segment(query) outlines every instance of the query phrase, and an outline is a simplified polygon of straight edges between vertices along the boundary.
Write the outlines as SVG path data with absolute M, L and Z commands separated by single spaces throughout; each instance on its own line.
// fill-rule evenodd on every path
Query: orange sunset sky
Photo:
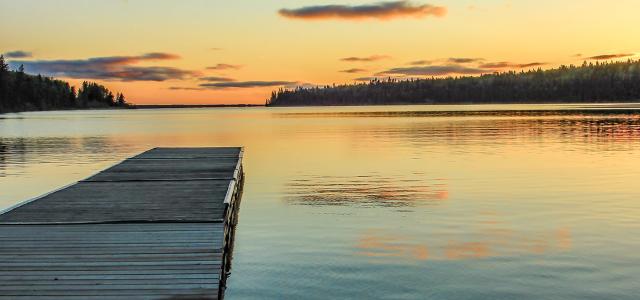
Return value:
M 477 75 L 499 71 L 555 67 L 562 64 L 580 64 L 584 61 L 600 61 L 636 59 L 640 46 L 638 35 L 640 2 L 636 0 L 601 1 L 597 0 L 510 0 L 349 1 L 345 0 L 280 1 L 268 0 L 253 1 L 73 0 L 64 1 L 22 0 L 18 1 L 0 0 L 0 51 L 14 68 L 23 63 L 27 73 L 40 73 L 68 80 L 76 85 L 84 80 L 96 81 L 113 90 L 124 92 L 130 102 L 138 104 L 208 104 L 263 103 L 273 89 L 367 81 L 373 77 L 420 78 L 435 76 Z

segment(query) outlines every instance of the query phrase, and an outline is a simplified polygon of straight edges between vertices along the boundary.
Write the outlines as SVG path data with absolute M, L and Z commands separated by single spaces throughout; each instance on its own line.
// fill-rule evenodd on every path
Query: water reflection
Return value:
M 346 206 L 397 207 L 435 204 L 448 199 L 449 195 L 446 180 L 439 179 L 428 181 L 397 176 L 396 178 L 373 174 L 374 175 L 348 176 L 306 176 L 294 179 L 288 184 L 284 199 L 286 203 L 296 205 L 312 205 L 316 206 L 329 205 Z
M 96 136 L 88 137 L 0 137 L 0 177 L 7 176 L 8 170 L 13 170 L 18 174 L 21 167 L 41 164 L 48 164 L 53 163 L 63 166 L 75 166 L 79 164 L 93 164 L 97 162 L 107 161 L 111 161 L 115 159 L 114 154 L 119 156 L 123 153 L 131 152 L 131 150 L 127 150 L 130 146 L 115 141 L 106 137 Z
M 448 114 L 375 113 L 367 118 L 367 111 L 453 110 L 449 107 L 392 107 L 204 109 L 50 112 L 21 114 L 0 118 L 0 183 L 0 206 L 5 207 L 85 177 L 135 153 L 157 146 L 181 146 L 244 145 L 247 177 L 234 257 L 234 268 L 227 292 L 228 299 L 333 298 L 423 299 L 425 295 L 443 299 L 479 298 L 488 299 L 631 299 L 640 292 L 637 286 L 640 241 L 637 237 L 640 212 L 640 192 L 635 185 L 640 174 L 640 114 L 632 111 L 551 113 L 466 113 Z M 459 110 L 499 110 L 492 108 L 463 106 Z
M 473 238 L 464 238 L 452 236 L 426 241 L 421 241 L 420 237 L 403 235 L 395 231 L 378 229 L 365 231 L 360 237 L 355 246 L 356 255 L 380 258 L 393 258 L 408 259 L 417 261 L 432 260 L 460 260 L 481 259 L 491 257 L 496 257 L 530 255 L 539 255 L 567 251 L 572 248 L 572 238 L 571 231 L 565 227 L 560 227 L 553 229 L 528 232 L 518 232 L 509 228 L 494 227 L 496 228 L 487 228 L 475 234 Z
M 405 236 L 400 236 L 396 233 L 387 232 L 382 230 L 369 230 L 361 237 L 356 246 L 357 251 L 357 255 L 373 257 L 387 257 L 408 258 L 416 260 L 425 260 L 429 259 L 429 251 L 426 245 L 422 245 L 411 241 L 411 239 Z
M 396 150 L 411 149 L 415 154 L 448 151 L 452 153 L 499 153 L 505 151 L 499 147 L 524 144 L 530 147 L 538 145 L 557 148 L 571 147 L 567 150 L 585 150 L 593 152 L 606 151 L 627 151 L 639 148 L 639 144 L 634 142 L 640 139 L 640 113 L 603 113 L 556 115 L 543 116 L 537 115 L 511 116 L 514 112 L 494 112 L 486 117 L 479 117 L 472 112 L 457 112 L 458 117 L 434 117 L 430 115 L 438 112 L 415 112 L 432 117 L 416 118 L 409 114 L 395 112 L 397 118 L 367 118 L 368 113 L 386 115 L 388 112 L 338 112 L 326 113 L 296 112 L 287 113 L 287 121 L 296 121 L 300 123 L 293 133 L 289 127 L 280 128 L 283 136 L 298 139 L 306 138 L 318 142 L 330 142 L 347 137 L 354 151 L 369 152 L 390 147 Z M 331 118 L 332 114 L 344 114 L 344 118 Z M 400 151 L 393 153 L 382 153 L 379 155 L 402 155 Z
M 640 116 L 629 116 L 625 118 L 587 118 L 517 119 L 484 120 L 480 119 L 427 121 L 423 122 L 412 120 L 406 124 L 401 124 L 397 126 L 383 126 L 353 127 L 349 129 L 349 133 L 352 138 L 353 146 L 360 150 L 374 147 L 381 140 L 395 143 L 399 146 L 408 147 L 422 153 L 447 150 L 453 153 L 470 153 L 470 151 L 480 151 L 490 153 L 497 153 L 503 151 L 498 147 L 511 146 L 525 143 L 529 146 L 542 145 L 546 147 L 571 147 L 575 150 L 602 151 L 627 151 L 638 148 L 636 141 L 640 140 Z
M 0 177 L 2 177 L 6 176 L 5 172 L 6 172 L 7 157 L 6 157 L 8 152 L 7 147 L 4 143 L 3 144 L 0 138 Z

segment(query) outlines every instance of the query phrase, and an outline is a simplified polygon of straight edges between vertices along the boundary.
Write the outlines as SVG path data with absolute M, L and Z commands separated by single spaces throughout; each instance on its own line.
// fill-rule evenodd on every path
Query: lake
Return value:
M 253 108 L 174 109 L 40 112 L 0 115 L 0 210 L 85 177 L 154 146 L 245 146 L 245 183 L 227 299 L 636 299 L 640 291 L 640 131 L 640 104 L 611 105 L 521 105 Z

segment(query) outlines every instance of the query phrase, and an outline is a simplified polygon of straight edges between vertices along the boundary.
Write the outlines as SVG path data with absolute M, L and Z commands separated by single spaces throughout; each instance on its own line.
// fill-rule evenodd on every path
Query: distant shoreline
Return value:
M 264 104 L 165 104 L 167 105 L 161 104 L 155 104 L 135 105 L 135 104 L 130 108 L 135 109 L 154 109 L 177 108 L 214 108 L 237 107 L 264 107 Z
M 260 104 L 245 104 L 223 105 L 214 104 L 204 105 L 181 105 L 177 104 L 173 105 L 131 105 L 127 107 L 106 107 L 84 108 L 61 108 L 57 109 L 37 110 L 30 110 L 10 111 L 0 112 L 0 115 L 15 113 L 34 112 L 40 112 L 63 111 L 89 111 L 112 110 L 119 110 L 142 109 L 171 109 L 194 108 L 222 108 L 245 107 L 263 107 L 266 105 Z
M 435 102 L 415 103 L 408 102 L 404 103 L 372 104 L 310 104 L 272 105 L 274 104 L 266 105 L 260 105 L 258 106 L 273 107 L 289 107 L 293 108 L 298 107 L 355 107 L 372 106 L 376 107 L 389 106 L 444 106 L 442 105 L 451 106 L 463 106 L 486 105 L 577 105 L 584 104 L 588 105 L 599 104 L 618 104 L 622 105 L 629 104 L 640 104 L 640 99 L 634 100 L 601 101 L 561 101 L 563 102 L 549 101 L 523 102 L 445 102 L 433 103 Z
M 467 102 L 461 103 L 424 103 L 420 104 L 412 103 L 371 104 L 355 104 L 333 105 L 274 105 L 252 104 L 172 104 L 166 105 L 158 104 L 138 105 L 132 104 L 127 107 L 111 107 L 79 108 L 56 109 L 46 110 L 33 110 L 0 112 L 0 115 L 13 113 L 32 112 L 59 111 L 77 111 L 84 110 L 89 111 L 112 110 L 149 109 L 171 109 L 204 108 L 241 108 L 248 107 L 287 108 L 320 107 L 363 107 L 367 106 L 378 107 L 389 106 L 387 107 L 400 106 L 437 106 L 441 105 L 452 106 L 492 105 L 571 105 L 593 105 L 597 104 L 608 105 L 622 105 L 635 104 L 640 105 L 640 99 L 636 100 L 614 101 L 569 102 L 520 102 L 498 103 Z

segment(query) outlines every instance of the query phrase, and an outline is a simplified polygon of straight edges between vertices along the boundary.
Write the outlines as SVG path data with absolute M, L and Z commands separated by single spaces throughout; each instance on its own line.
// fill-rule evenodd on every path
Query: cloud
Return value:
M 174 86 L 167 88 L 170 90 L 204 90 L 204 88 L 192 87 L 179 87 Z
M 227 70 L 231 69 L 236 70 L 242 68 L 242 65 L 237 65 L 220 63 L 218 65 L 212 66 L 207 67 L 206 69 L 211 70 Z
M 198 85 L 201 87 L 211 89 L 216 89 L 237 88 L 245 88 L 264 87 L 283 86 L 295 84 L 298 82 L 286 81 L 235 81 L 233 82 L 225 82 L 205 83 Z
M 77 78 L 83 78 L 128 81 L 163 81 L 175 79 L 183 79 L 193 77 L 200 74 L 196 72 L 169 67 L 146 67 L 126 66 L 114 71 L 88 72 L 84 72 L 73 74 L 68 71 L 66 77 Z
M 180 57 L 176 55 L 167 53 L 154 52 L 136 56 L 122 56 L 98 57 L 86 59 L 70 60 L 47 60 L 25 61 L 12 61 L 11 64 L 17 66 L 22 64 L 27 72 L 43 74 L 54 76 L 78 79 L 94 79 L 128 81 L 162 81 L 174 79 L 183 79 L 198 76 L 199 72 L 170 67 L 154 66 L 132 66 L 134 64 L 146 61 L 167 60 L 172 60 Z
M 485 59 L 479 58 L 457 58 L 453 57 L 448 59 L 448 62 L 455 63 L 470 63 L 482 61 Z
M 367 71 L 366 69 L 356 68 L 350 68 L 352 69 L 341 70 L 338 72 L 349 73 L 359 73 Z
M 412 65 L 428 65 L 432 63 L 432 61 L 426 60 L 416 60 L 418 61 L 413 61 L 408 64 Z
M 17 50 L 16 51 L 12 51 L 4 53 L 4 56 L 7 58 L 28 58 L 32 57 L 32 53 L 27 51 Z
M 538 67 L 539 66 L 547 65 L 547 63 L 541 62 L 533 62 L 531 63 L 527 63 L 518 65 L 519 68 Z
M 407 63 L 410 65 L 422 66 L 423 65 L 430 65 L 437 62 L 441 63 L 456 64 L 461 64 L 474 63 L 484 61 L 484 59 L 482 58 L 472 58 L 456 57 L 453 57 L 444 59 L 426 60 L 420 60 L 414 61 Z
M 151 52 L 153 53 L 148 53 L 138 57 L 141 60 L 169 60 L 178 59 L 181 57 L 175 54 L 156 52 Z
M 599 55 L 588 57 L 587 58 L 587 59 L 594 60 L 605 60 L 619 58 L 634 56 L 636 54 L 628 53 L 622 53 L 618 54 L 609 54 Z
M 378 75 L 389 75 L 394 74 L 394 75 L 417 76 L 436 76 L 456 74 L 463 75 L 483 74 L 492 72 L 493 71 L 482 68 L 478 68 L 470 67 L 459 65 L 434 65 L 430 66 L 408 67 L 394 68 L 375 74 Z
M 203 81 L 216 82 L 232 82 L 236 80 L 231 78 L 225 77 L 209 76 L 207 77 L 203 77 L 199 79 Z
M 278 13 L 282 16 L 287 18 L 307 20 L 339 19 L 346 20 L 377 19 L 382 20 L 386 20 L 394 18 L 407 17 L 422 18 L 430 16 L 439 17 L 443 17 L 447 12 L 447 8 L 428 4 L 413 4 L 409 1 L 389 1 L 371 4 L 357 5 L 353 6 L 345 5 L 330 5 L 308 6 L 295 9 L 281 9 Z
M 223 48 L 215 47 L 211 47 L 213 48 L 209 48 L 209 50 L 214 51 L 218 51 L 223 50 Z
M 351 62 L 370 62 L 377 61 L 390 58 L 390 56 L 386 55 L 371 55 L 373 56 L 363 57 L 347 57 L 339 59 L 342 61 Z
M 482 64 L 478 67 L 483 68 L 493 69 L 514 68 L 526 68 L 540 66 L 546 65 L 548 63 L 540 62 L 535 62 L 520 64 L 522 63 L 516 63 L 503 61 L 501 62 L 495 62 Z

